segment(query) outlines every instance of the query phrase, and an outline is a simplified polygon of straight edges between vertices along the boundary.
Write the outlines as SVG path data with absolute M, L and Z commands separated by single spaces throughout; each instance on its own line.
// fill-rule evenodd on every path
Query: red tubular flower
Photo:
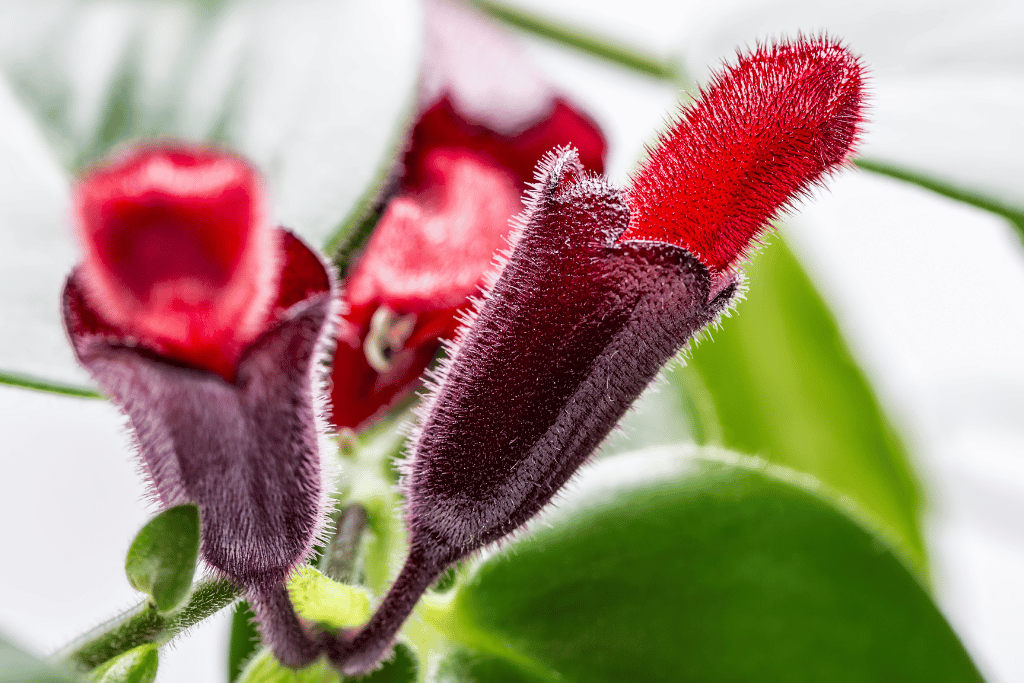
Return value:
M 275 290 L 277 264 L 272 232 L 260 227 L 264 221 L 253 170 L 239 160 L 206 150 L 166 149 L 130 157 L 111 167 L 94 172 L 79 184 L 76 198 L 80 232 L 86 256 L 81 271 L 91 297 L 107 319 L 126 335 L 141 338 L 164 356 L 214 372 L 231 381 L 241 352 L 259 333 Z
M 635 178 L 627 196 L 632 218 L 623 240 L 665 241 L 684 247 L 713 271 L 723 270 L 740 258 L 764 227 L 790 199 L 803 194 L 848 158 L 860 126 L 862 68 L 843 47 L 823 39 L 779 44 L 756 51 L 713 79 L 701 100 L 684 113 L 685 120 L 668 133 Z
M 242 160 L 214 150 L 169 145 L 144 149 L 84 177 L 77 187 L 78 229 L 85 252 L 84 262 L 68 277 L 63 296 L 64 322 L 78 359 L 129 417 L 144 469 L 162 506 L 196 503 L 202 516 L 202 555 L 208 564 L 245 588 L 258 616 L 265 639 L 285 662 L 297 667 L 319 656 L 320 644 L 303 631 L 285 595 L 284 579 L 308 555 L 325 519 L 316 403 L 320 400 L 322 358 L 331 332 L 338 288 L 320 258 L 289 232 L 267 225 L 255 172 Z
M 390 201 L 365 251 L 346 281 L 343 294 L 348 309 L 338 341 L 333 373 L 333 421 L 337 427 L 360 428 L 370 423 L 394 401 L 412 388 L 434 357 L 443 339 L 450 339 L 458 327 L 457 314 L 479 290 L 484 273 L 490 269 L 494 252 L 507 246 L 510 219 L 522 209 L 521 198 L 538 160 L 553 147 L 575 145 L 587 170 L 602 172 L 606 144 L 596 125 L 548 87 L 505 34 L 470 9 L 442 2 L 427 3 L 428 48 L 421 116 L 411 133 L 397 195 Z M 516 103 L 496 100 L 505 94 L 485 90 L 496 73 L 507 76 L 501 87 L 514 90 Z
M 522 233 L 509 260 L 469 326 L 463 330 L 423 413 L 404 480 L 411 545 L 407 562 L 377 612 L 361 630 L 329 646 L 330 657 L 346 675 L 372 670 L 418 599 L 446 566 L 509 534 L 541 510 L 588 457 L 662 367 L 699 331 L 715 321 L 733 300 L 740 278 L 733 265 L 785 205 L 846 161 L 857 138 L 862 117 L 862 67 L 846 49 L 823 38 L 782 43 L 756 51 L 725 70 L 658 145 L 626 194 L 583 172 L 575 152 L 563 151 L 545 158 L 522 220 Z

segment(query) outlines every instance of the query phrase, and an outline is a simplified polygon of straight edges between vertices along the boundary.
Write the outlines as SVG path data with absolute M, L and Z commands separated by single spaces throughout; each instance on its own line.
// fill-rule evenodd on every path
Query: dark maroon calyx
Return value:
M 122 334 L 88 305 L 77 270 L 68 278 L 63 295 L 65 324 L 79 360 L 128 416 L 145 470 L 163 507 L 189 503 L 199 506 L 202 524 L 202 556 L 207 564 L 244 587 L 259 616 L 265 639 L 282 661 L 300 667 L 319 656 L 320 645 L 302 631 L 283 593 L 285 580 L 295 567 L 308 558 L 326 519 L 318 439 L 323 427 L 318 422 L 323 365 L 334 320 L 337 297 L 336 285 L 320 258 L 290 233 L 278 230 L 283 264 L 276 297 L 265 330 L 244 350 L 234 370 L 234 382 L 228 382 L 221 374 L 168 359 Z
M 642 391 L 694 334 L 716 319 L 733 298 L 735 281 L 710 298 L 711 277 L 707 269 L 685 250 L 670 244 L 618 241 L 630 219 L 622 194 L 597 177 L 584 175 L 572 151 L 546 157 L 525 214 L 523 231 L 507 264 L 456 347 L 426 405 L 404 481 L 411 548 L 406 565 L 376 614 L 361 631 L 329 654 L 345 674 L 360 674 L 373 668 L 418 599 L 446 566 L 511 533 L 540 511 L 595 450 Z
M 510 533 L 539 511 L 598 446 L 637 397 L 687 339 L 713 319 L 732 294 L 730 290 L 708 305 L 709 274 L 687 251 L 668 244 L 616 242 L 630 220 L 622 194 L 597 177 L 582 175 L 573 158 L 565 155 L 552 163 L 561 173 L 544 178 L 545 189 L 534 200 L 525 229 L 513 255 L 452 360 L 424 423 L 405 485 L 413 544 L 420 540 L 446 564 Z

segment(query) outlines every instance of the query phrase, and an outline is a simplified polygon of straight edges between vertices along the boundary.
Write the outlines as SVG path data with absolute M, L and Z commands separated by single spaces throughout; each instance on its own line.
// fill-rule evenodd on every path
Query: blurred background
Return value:
M 1024 681 L 1024 586 L 1024 242 L 1024 40 L 1024 7 L 1015 2 L 865 1 L 854 3 L 635 0 L 630 3 L 520 0 L 514 4 L 482 6 L 510 23 L 541 72 L 599 123 L 609 141 L 608 175 L 622 183 L 670 114 L 722 60 L 773 36 L 822 33 L 842 38 L 870 66 L 872 114 L 860 155 L 876 170 L 845 171 L 786 220 L 780 234 L 817 288 L 903 444 L 920 487 L 920 512 L 930 579 L 941 608 L 991 682 Z M 69 175 L 117 140 L 169 129 L 184 135 L 213 136 L 232 120 L 230 140 L 269 173 L 279 219 L 321 242 L 379 182 L 409 121 L 422 46 L 422 9 L 413 1 L 384 2 L 204 3 L 168 2 L 0 3 L 0 235 L 0 370 L 76 385 L 88 383 L 63 342 L 56 311 L 57 292 L 76 255 L 67 224 Z M 123 577 L 123 556 L 132 536 L 153 512 L 130 458 L 131 447 L 117 409 L 108 404 L 0 385 L 4 474 L 0 478 L 3 560 L 0 564 L 0 630 L 37 652 L 50 652 L 138 599 Z M 158 682 L 222 682 L 230 615 L 225 611 L 197 628 L 163 655 Z M 108 97 L 120 78 L 140 97 L 123 101 Z M 126 107 L 127 120 L 102 130 L 112 106 Z M 238 19 L 204 23 L 198 16 L 233 11 Z M 770 284 L 751 277 L 749 304 Z M 643 419 L 618 439 L 634 439 Z M 623 54 L 647 60 L 627 66 Z M 238 59 L 249 60 L 240 80 Z

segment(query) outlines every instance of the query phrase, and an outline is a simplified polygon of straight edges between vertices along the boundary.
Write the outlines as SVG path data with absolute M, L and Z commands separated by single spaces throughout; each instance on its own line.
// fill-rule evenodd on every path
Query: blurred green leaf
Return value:
M 36 388 L 65 387 L 80 394 L 88 378 L 75 364 L 63 334 L 57 304 L 63 281 L 77 259 L 69 228 L 71 176 L 124 143 L 160 136 L 216 142 L 230 147 L 251 159 L 268 181 L 270 218 L 298 233 L 315 246 L 323 246 L 369 206 L 391 168 L 409 122 L 417 85 L 422 37 L 421 7 L 416 0 L 307 0 L 299 12 L 288 0 L 238 0 L 217 3 L 188 0 L 153 0 L 142 4 L 109 0 L 42 0 L 0 5 L 0 299 L 6 303 L 0 321 L 0 374 Z
M 391 657 L 383 663 L 381 667 L 367 676 L 357 679 L 362 683 L 410 683 L 417 680 L 417 664 L 410 650 L 403 643 L 397 643 Z
M 126 571 L 129 581 L 134 588 L 151 596 L 158 610 L 165 612 L 173 609 L 183 602 L 188 596 L 196 570 L 200 544 L 200 526 L 198 509 L 193 505 L 183 505 L 163 511 L 142 528 L 130 546 L 126 561 Z
M 341 683 L 341 678 L 323 659 L 299 671 L 295 671 L 280 664 L 268 649 L 262 648 L 250 661 L 238 679 L 238 683 Z M 396 646 L 392 657 L 383 663 L 381 667 L 367 676 L 359 678 L 360 683 L 410 683 L 416 679 L 416 664 L 408 648 L 400 643 Z
M 528 535 L 482 561 L 446 610 L 423 615 L 464 647 L 440 668 L 452 672 L 454 680 L 599 682 L 604 681 L 788 681 L 978 681 L 982 680 L 960 643 L 917 579 L 884 544 L 837 509 L 829 492 L 808 477 L 751 457 L 742 458 L 723 451 L 663 447 L 602 459 L 581 474 L 559 505 Z
M 474 651 L 456 649 L 444 658 L 433 680 L 446 682 L 469 681 L 476 683 L 552 683 L 564 680 L 552 672 L 531 671 L 521 668 L 507 659 L 497 656 Z
M 237 606 L 232 618 L 228 657 L 228 679 L 230 683 L 234 683 L 239 677 L 247 662 L 259 648 L 260 638 L 254 622 L 255 616 L 247 602 L 241 601 Z
M 156 677 L 158 666 L 158 647 L 154 644 L 145 644 L 128 651 L 103 664 L 93 671 L 90 678 L 95 683 L 153 683 Z
M 344 628 L 358 626 L 367 620 L 371 614 L 369 595 L 365 589 L 334 581 L 311 566 L 305 564 L 298 569 L 288 583 L 288 592 L 296 611 L 304 618 L 324 624 L 334 628 Z
M 862 508 L 878 531 L 905 553 L 907 558 L 924 576 L 926 561 L 919 523 L 920 499 L 906 448 L 852 357 L 832 317 L 791 252 L 780 239 L 747 264 L 750 288 L 736 315 L 723 320 L 720 329 L 710 332 L 711 339 L 697 345 L 686 368 L 675 368 L 668 374 L 671 384 L 687 395 L 702 387 L 712 396 L 721 433 L 719 443 L 733 450 L 758 454 L 771 461 L 812 475 Z
M 286 667 L 279 662 L 270 651 L 264 648 L 259 651 L 248 663 L 238 679 L 238 683 L 340 683 L 340 676 L 322 659 L 306 668 L 297 671 Z
M 75 679 L 70 673 L 28 652 L 0 634 L 0 683 L 70 683 Z

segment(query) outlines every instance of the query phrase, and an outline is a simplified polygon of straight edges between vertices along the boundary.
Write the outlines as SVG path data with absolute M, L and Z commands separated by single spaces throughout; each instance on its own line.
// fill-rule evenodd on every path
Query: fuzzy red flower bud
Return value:
M 256 174 L 240 159 L 212 149 L 163 146 L 143 150 L 85 176 L 78 186 L 79 226 L 87 257 L 67 280 L 63 297 L 64 322 L 78 359 L 129 418 L 145 473 L 163 507 L 191 503 L 199 507 L 202 525 L 202 554 L 207 564 L 244 587 L 260 621 L 265 640 L 285 663 L 301 666 L 318 657 L 321 644 L 304 631 L 289 604 L 283 583 L 294 567 L 308 557 L 326 518 L 318 441 L 323 359 L 334 324 L 337 288 L 322 260 L 290 233 L 264 223 Z
M 809 40 L 785 41 L 759 48 L 716 76 L 697 103 L 683 109 L 679 122 L 666 133 L 635 177 L 627 196 L 632 218 L 623 239 L 667 242 L 683 246 L 712 270 L 723 270 L 741 258 L 770 220 L 794 198 L 806 194 L 828 174 L 842 165 L 850 157 L 862 123 L 863 70 L 857 58 L 838 44 L 823 37 Z
M 626 194 L 596 176 L 585 175 L 573 151 L 550 155 L 539 167 L 536 185 L 523 215 L 521 236 L 503 270 L 452 349 L 423 412 L 403 481 L 410 538 L 409 558 L 380 607 L 361 631 L 330 645 L 329 654 L 344 674 L 361 674 L 373 668 L 422 594 L 448 565 L 511 533 L 540 511 L 594 451 L 663 365 L 733 302 L 740 276 L 730 268 L 777 210 L 847 158 L 861 121 L 860 66 L 843 48 L 824 40 L 798 41 L 756 51 L 715 81 L 700 103 L 661 142 Z

